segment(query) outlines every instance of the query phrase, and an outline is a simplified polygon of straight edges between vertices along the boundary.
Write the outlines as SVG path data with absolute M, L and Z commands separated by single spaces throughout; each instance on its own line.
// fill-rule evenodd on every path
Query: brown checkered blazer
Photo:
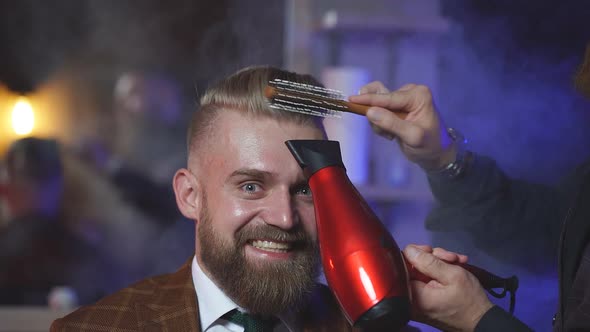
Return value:
M 197 301 L 191 273 L 192 258 L 175 273 L 148 278 L 103 299 L 93 305 L 83 307 L 68 315 L 55 321 L 51 327 L 51 332 L 84 331 L 116 331 L 120 332 L 143 331 L 169 331 L 173 332 L 192 331 L 201 331 Z M 357 331 L 351 328 L 343 315 L 330 291 L 324 286 L 319 286 L 314 294 L 310 305 L 306 307 L 301 316 L 305 332 Z

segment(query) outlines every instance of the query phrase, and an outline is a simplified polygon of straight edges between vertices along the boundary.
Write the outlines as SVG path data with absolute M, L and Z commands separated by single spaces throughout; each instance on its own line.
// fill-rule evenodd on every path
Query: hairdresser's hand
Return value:
M 411 280 L 412 298 L 412 319 L 446 331 L 473 331 L 482 316 L 493 306 L 476 278 L 463 268 L 445 262 L 438 258 L 432 253 L 422 250 L 423 246 L 408 245 L 403 252 L 406 260 L 418 270 L 433 279 L 427 283 L 415 280 Z
M 412 245 L 425 252 L 430 253 L 442 260 L 449 263 L 460 264 L 464 264 L 468 262 L 468 256 L 450 251 L 443 248 L 438 247 L 434 248 L 428 245 Z
M 456 159 L 456 152 L 451 140 L 447 133 L 446 128 L 434 105 L 431 92 L 426 86 L 410 84 L 404 86 L 398 90 L 390 92 L 381 82 L 373 82 L 361 88 L 359 95 L 349 97 L 350 101 L 361 104 L 375 106 L 369 109 L 367 116 L 374 131 L 378 134 L 389 139 L 398 138 L 398 142 L 402 151 L 410 161 L 414 162 L 426 170 L 439 170 Z M 401 111 L 408 114 L 404 121 L 389 110 Z

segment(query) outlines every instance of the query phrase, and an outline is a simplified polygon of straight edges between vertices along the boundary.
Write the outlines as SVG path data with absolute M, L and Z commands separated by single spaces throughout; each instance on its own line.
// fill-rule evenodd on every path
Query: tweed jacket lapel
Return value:
M 192 257 L 178 271 L 170 275 L 158 285 L 155 285 L 155 290 L 149 300 L 143 302 L 137 303 L 135 307 L 138 320 L 138 326 L 141 331 L 201 331 L 195 290 L 193 284 L 191 270 Z

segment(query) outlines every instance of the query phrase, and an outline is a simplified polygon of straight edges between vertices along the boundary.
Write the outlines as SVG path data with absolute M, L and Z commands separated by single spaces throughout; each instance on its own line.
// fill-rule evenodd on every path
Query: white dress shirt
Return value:
M 197 296 L 198 307 L 201 327 L 203 332 L 243 332 L 244 328 L 242 326 L 221 318 L 224 315 L 233 309 L 244 310 L 240 308 L 203 272 L 198 263 L 195 256 L 192 263 L 192 277 Z M 297 332 L 301 331 L 300 325 L 296 322 L 294 314 L 290 312 L 283 314 L 279 314 L 278 317 L 280 321 L 273 329 L 274 332 Z

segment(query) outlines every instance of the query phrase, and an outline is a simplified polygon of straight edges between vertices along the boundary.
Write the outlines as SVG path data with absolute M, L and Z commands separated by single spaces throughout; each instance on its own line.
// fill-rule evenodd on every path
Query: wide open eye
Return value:
M 242 190 L 247 193 L 255 193 L 261 190 L 262 189 L 260 185 L 255 183 L 247 183 L 241 186 Z

